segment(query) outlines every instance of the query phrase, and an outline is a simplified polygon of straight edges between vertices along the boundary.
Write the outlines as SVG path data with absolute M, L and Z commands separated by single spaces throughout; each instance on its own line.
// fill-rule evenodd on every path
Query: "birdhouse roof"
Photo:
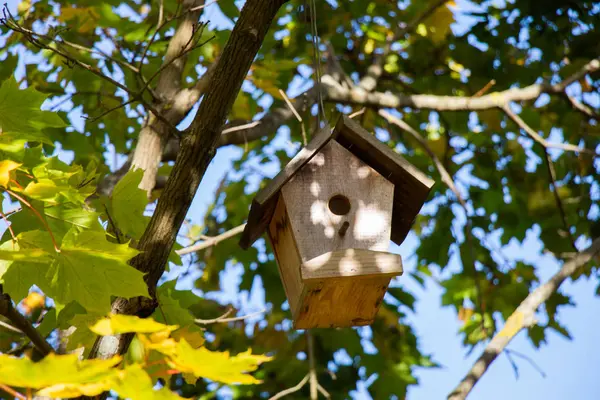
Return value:
M 401 156 L 382 143 L 362 127 L 347 116 L 341 115 L 333 130 L 328 127 L 321 129 L 303 149 L 293 158 L 267 186 L 257 193 L 252 203 L 247 223 L 240 240 L 240 246 L 246 250 L 263 234 L 270 222 L 276 207 L 280 189 L 331 140 L 335 140 L 357 157 L 374 169 L 385 178 L 395 185 L 393 202 L 391 240 L 397 244 L 401 244 L 408 234 L 411 226 L 425 201 L 434 182 Z

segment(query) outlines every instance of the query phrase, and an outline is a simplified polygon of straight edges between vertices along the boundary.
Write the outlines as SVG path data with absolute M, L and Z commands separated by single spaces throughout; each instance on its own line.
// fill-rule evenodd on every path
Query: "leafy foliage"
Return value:
M 258 398 L 294 386 L 307 374 L 305 335 L 292 329 L 289 310 L 272 251 L 263 240 L 244 253 L 232 238 L 182 258 L 171 253 L 172 274 L 155 289 L 159 306 L 150 319 L 108 315 L 114 297 L 150 296 L 143 274 L 127 264 L 138 253 L 135 246 L 143 234 L 160 189 L 154 191 L 151 201 L 138 187 L 142 171 L 120 172 L 121 162 L 131 155 L 150 114 L 147 104 L 161 104 L 157 83 L 169 43 L 179 25 L 182 2 L 25 0 L 13 12 L 15 21 L 33 34 L 27 36 L 3 26 L 0 31 L 0 190 L 4 196 L 2 219 L 9 224 L 0 242 L 0 278 L 2 286 L 26 317 L 57 350 L 89 352 L 97 334 L 137 332 L 124 360 L 78 362 L 72 355 L 52 355 L 35 364 L 28 360 L 30 341 L 14 332 L 0 331 L 0 352 L 14 351 L 20 358 L 0 354 L 0 384 L 41 390 L 42 394 L 67 398 L 113 390 L 118 396 L 138 399 L 220 396 L 219 385 L 243 384 L 229 388 L 234 398 Z M 402 282 L 440 283 L 442 304 L 456 311 L 460 337 L 468 348 L 490 339 L 540 280 L 542 264 L 514 256 L 509 249 L 532 237 L 557 258 L 600 234 L 599 158 L 586 153 L 549 149 L 556 182 L 552 183 L 545 150 L 500 110 L 448 111 L 402 107 L 395 113 L 419 132 L 428 148 L 381 117 L 376 107 L 367 107 L 355 119 L 437 182 L 412 231 L 416 249 L 404 277 L 393 284 L 372 327 L 313 332 L 318 380 L 333 398 L 347 398 L 360 379 L 372 382 L 367 389 L 373 398 L 405 397 L 418 369 L 438 366 L 411 326 L 418 299 Z M 379 94 L 422 94 L 477 97 L 542 82 L 561 83 L 599 55 L 598 5 L 591 1 L 562 1 L 468 2 L 468 12 L 450 1 L 316 1 L 316 24 L 322 44 L 324 74 L 357 86 L 383 57 L 375 89 Z M 293 1 L 283 7 L 265 40 L 228 118 L 232 126 L 262 119 L 258 137 L 239 136 L 230 171 L 224 176 L 205 215 L 191 217 L 180 233 L 178 247 L 221 234 L 245 222 L 253 196 L 295 154 L 303 141 L 301 123 L 293 118 L 279 89 L 298 99 L 313 82 L 309 13 Z M 549 142 L 575 144 L 598 154 L 599 71 L 574 79 L 564 95 L 546 94 L 511 107 L 523 121 Z M 240 13 L 238 1 L 221 0 L 202 9 L 202 19 L 215 19 L 199 34 L 199 42 L 215 38 L 180 57 L 179 85 L 190 92 L 218 58 Z M 557 292 L 544 304 L 542 321 L 526 330 L 534 347 L 542 346 L 550 329 L 569 338 L 568 328 L 558 323 L 557 312 L 573 302 L 566 293 Z M 249 297 L 270 308 L 263 318 L 197 326 L 195 320 L 225 315 L 228 303 L 244 304 Z M 363 104 L 325 102 L 325 117 L 333 122 L 339 113 L 361 112 Z M 447 186 L 432 160 L 432 153 L 448 171 L 467 207 Z M 298 110 L 307 133 L 315 131 L 314 112 L 307 100 Z M 597 259 L 573 276 L 598 278 Z M 164 158 L 156 181 L 166 178 L 172 169 L 173 158 Z M 52 50 L 59 50 L 91 68 L 85 69 Z M 160 110 L 166 114 L 180 111 L 169 101 Z M 305 399 L 309 391 L 305 387 L 296 394 Z M 116 86 L 102 75 L 131 90 Z M 584 107 L 577 109 L 569 96 Z

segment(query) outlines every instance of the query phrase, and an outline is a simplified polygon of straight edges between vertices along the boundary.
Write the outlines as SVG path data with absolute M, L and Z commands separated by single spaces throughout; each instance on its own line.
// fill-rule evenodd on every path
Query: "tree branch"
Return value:
M 170 41 L 162 64 L 158 71 L 153 76 L 159 75 L 156 91 L 158 98 L 158 108 L 162 109 L 171 104 L 181 89 L 182 74 L 187 60 L 188 51 L 193 47 L 193 39 L 196 32 L 197 22 L 202 10 L 188 11 L 194 7 L 204 4 L 204 0 L 186 0 L 183 5 L 185 9 L 183 18 L 179 21 L 178 27 Z M 138 142 L 134 152 L 131 165 L 132 169 L 142 169 L 144 174 L 139 187 L 147 191 L 149 198 L 156 181 L 156 177 L 166 143 L 171 136 L 167 125 L 156 119 L 157 115 L 150 115 L 140 132 Z M 143 53 L 139 68 L 141 72 L 143 60 L 148 49 L 162 26 L 158 25 Z M 177 120 L 171 115 L 165 119 L 170 123 L 178 124 Z
M 275 16 L 286 0 L 248 0 L 243 7 L 236 24 L 217 64 L 210 84 L 201 103 L 189 133 L 184 136 L 175 165 L 159 199 L 154 213 L 138 245 L 141 253 L 131 260 L 131 265 L 146 274 L 145 278 L 150 294 L 154 299 L 157 283 L 164 271 L 167 260 L 190 205 L 207 168 L 214 155 L 221 133 L 221 129 L 253 61 Z M 90 354 L 90 358 L 107 358 L 127 350 L 132 337 L 124 336 L 104 336 L 98 339 Z M 112 312 L 120 314 L 133 314 L 145 317 L 152 314 L 157 305 L 156 301 L 143 298 L 127 299 L 120 298 L 113 303 Z
M 288 395 L 296 392 L 302 389 L 309 379 L 309 374 L 307 374 L 298 384 L 290 388 L 284 390 L 280 392 L 269 398 L 269 400 L 276 400 L 284 397 Z
M 232 229 L 217 236 L 209 238 L 201 242 L 182 249 L 175 251 L 179 255 L 183 255 L 199 251 L 216 245 L 222 241 L 232 237 L 241 233 L 245 229 L 246 224 L 242 224 Z
M 595 256 L 600 253 L 600 238 L 596 238 L 588 248 L 563 264 L 562 268 L 547 282 L 530 293 L 507 320 L 502 330 L 496 334 L 485 348 L 483 353 L 460 383 L 448 397 L 449 400 L 464 400 L 476 384 L 499 354 L 503 351 L 510 342 L 522 329 L 535 325 L 535 312 L 560 286 L 566 279 L 578 271 Z
M 226 317 L 234 310 L 231 309 L 221 316 L 217 318 L 211 319 L 195 319 L 195 323 L 201 325 L 207 325 L 217 323 L 222 323 L 235 322 L 244 320 L 260 315 L 264 314 L 267 310 L 265 309 L 249 314 L 243 316 L 233 317 Z
M 12 322 L 13 325 L 22 333 L 26 335 L 41 353 L 44 356 L 55 351 L 50 345 L 39 333 L 27 319 L 19 312 L 15 308 L 9 295 L 4 293 L 0 285 L 0 315 L 2 315 Z

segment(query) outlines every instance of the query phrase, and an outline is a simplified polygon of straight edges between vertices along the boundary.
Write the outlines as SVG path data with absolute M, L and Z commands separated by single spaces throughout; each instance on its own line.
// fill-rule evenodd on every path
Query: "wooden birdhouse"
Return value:
M 240 246 L 247 250 L 266 230 L 274 251 L 296 329 L 358 326 L 372 323 L 392 277 L 403 273 L 400 255 L 388 253 L 390 240 L 400 245 L 406 237 L 433 184 L 431 180 L 348 117 L 342 115 L 332 132 L 329 128 L 320 131 L 253 200 L 247 224 L 240 241 Z

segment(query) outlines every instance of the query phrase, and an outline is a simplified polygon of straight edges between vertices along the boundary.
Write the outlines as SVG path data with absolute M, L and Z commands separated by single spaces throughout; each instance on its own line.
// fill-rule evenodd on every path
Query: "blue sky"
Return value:
M 508 348 L 530 357 L 545 372 L 545 378 L 527 361 L 515 357 L 520 377 L 516 380 L 514 371 L 505 354 L 498 358 L 474 389 L 469 399 L 501 400 L 558 399 L 570 398 L 583 400 L 600 398 L 600 355 L 599 334 L 600 298 L 594 296 L 597 280 L 582 278 L 576 283 L 566 282 L 560 290 L 572 296 L 577 307 L 561 308 L 558 320 L 568 328 L 573 338 L 572 342 L 552 332 L 547 333 L 548 342 L 537 351 L 529 342 L 524 331 L 520 332 Z M 438 369 L 421 370 L 417 373 L 421 385 L 410 389 L 408 398 L 412 400 L 445 398 L 467 372 L 483 348 L 477 348 L 468 357 L 457 333 L 461 325 L 454 310 L 440 306 L 441 290 L 431 279 L 423 289 L 406 274 L 396 281 L 418 297 L 416 312 L 408 316 L 419 338 L 421 350 L 443 366 Z M 239 155 L 239 149 L 228 147 L 219 150 L 207 172 L 188 215 L 199 224 L 207 207 L 213 200 L 212 196 L 219 181 L 231 168 L 231 161 Z M 561 267 L 552 258 L 542 255 L 540 242 L 535 239 L 536 232 L 531 232 L 523 246 L 511 245 L 504 249 L 505 253 L 515 257 L 521 257 L 537 265 L 540 278 L 544 281 Z M 228 273 L 223 276 L 225 296 L 249 311 L 261 306 L 261 289 L 254 290 L 249 299 L 244 296 L 235 296 L 238 280 L 235 268 L 230 268 Z M 412 256 L 418 240 L 411 234 L 399 249 L 396 245 L 392 250 L 402 255 L 405 262 L 406 271 L 411 272 L 415 267 Z M 204 19 L 220 20 L 216 7 L 208 7 Z M 452 259 L 446 273 L 460 269 L 456 259 Z M 363 382 L 355 398 L 367 399 Z M 458 1 L 458 10 L 464 9 L 470 5 L 463 1 Z M 9 6 L 13 11 L 17 4 L 16 0 L 9 0 Z M 283 142 L 286 134 L 282 131 L 277 140 Z M 459 28 L 466 27 L 466 21 L 459 20 Z M 294 96 L 296 92 L 290 91 L 289 95 Z

